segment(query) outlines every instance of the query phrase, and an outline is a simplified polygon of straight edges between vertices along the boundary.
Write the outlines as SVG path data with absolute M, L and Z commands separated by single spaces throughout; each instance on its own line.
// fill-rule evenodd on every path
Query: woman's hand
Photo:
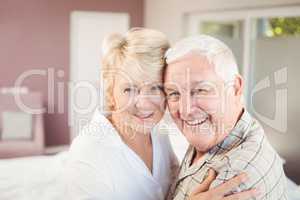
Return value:
M 234 189 L 247 180 L 247 178 L 246 174 L 242 174 L 235 177 L 231 179 L 225 183 L 215 188 L 211 189 L 209 189 L 210 185 L 214 181 L 216 177 L 216 173 L 214 170 L 210 169 L 208 173 L 208 176 L 192 193 L 189 200 L 246 200 L 252 197 L 258 196 L 257 195 L 257 191 L 256 189 L 252 189 L 247 191 L 241 192 L 227 196 L 225 197 L 226 194 Z

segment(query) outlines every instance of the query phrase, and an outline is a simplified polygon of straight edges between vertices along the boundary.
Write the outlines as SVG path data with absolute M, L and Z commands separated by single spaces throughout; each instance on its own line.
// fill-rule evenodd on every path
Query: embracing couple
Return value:
M 260 124 L 249 113 L 243 103 L 243 93 L 244 81 L 240 74 L 232 51 L 221 41 L 206 35 L 200 35 L 183 39 L 171 47 L 165 35 L 155 30 L 140 28 L 133 28 L 126 35 L 112 34 L 103 42 L 102 76 L 105 93 L 105 107 L 96 110 L 90 122 L 73 141 L 69 151 L 69 159 L 64 172 L 64 184 L 66 199 L 75 200 L 221 200 L 247 199 L 274 200 L 287 199 L 286 188 L 286 180 L 281 159 L 269 143 Z M 170 143 L 168 135 L 158 124 L 167 109 L 175 123 L 190 145 L 181 163 L 178 162 Z

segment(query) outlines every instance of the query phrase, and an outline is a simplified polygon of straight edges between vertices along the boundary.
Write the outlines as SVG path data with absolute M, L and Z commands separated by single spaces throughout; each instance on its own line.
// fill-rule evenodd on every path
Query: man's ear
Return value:
M 244 87 L 244 80 L 241 75 L 236 75 L 235 78 L 234 82 L 235 94 L 237 96 L 242 96 Z

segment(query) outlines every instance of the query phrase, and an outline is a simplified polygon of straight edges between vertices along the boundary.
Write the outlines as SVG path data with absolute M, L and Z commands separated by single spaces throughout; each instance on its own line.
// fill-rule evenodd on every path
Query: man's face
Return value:
M 215 67 L 210 63 L 206 57 L 196 53 L 192 54 L 189 54 L 179 60 L 169 64 L 165 76 L 165 81 L 164 86 L 167 97 L 168 107 L 173 119 L 188 141 L 192 145 L 200 152 L 206 152 L 212 147 L 218 144 L 226 137 L 237 121 L 237 113 L 240 108 L 241 84 L 242 81 L 240 77 L 227 83 L 215 72 Z

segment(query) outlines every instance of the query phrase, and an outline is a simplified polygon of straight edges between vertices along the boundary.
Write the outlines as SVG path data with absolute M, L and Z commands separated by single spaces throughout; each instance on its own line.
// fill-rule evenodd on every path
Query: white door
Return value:
M 69 104 L 69 124 L 71 132 L 71 139 L 75 137 L 80 129 L 87 123 L 90 118 L 93 111 L 103 99 L 100 90 L 100 77 L 102 50 L 101 51 L 103 38 L 111 33 L 125 33 L 129 28 L 129 15 L 125 13 L 89 12 L 75 11 L 71 13 L 71 29 L 70 66 Z

